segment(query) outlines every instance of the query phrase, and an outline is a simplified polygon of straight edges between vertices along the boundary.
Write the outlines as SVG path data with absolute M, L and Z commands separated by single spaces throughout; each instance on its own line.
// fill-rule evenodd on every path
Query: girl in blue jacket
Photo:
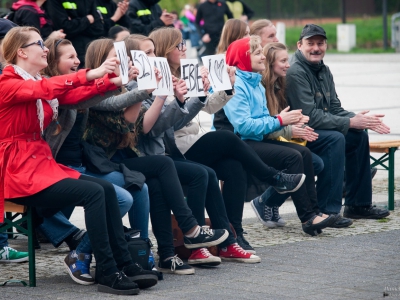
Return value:
M 315 186 L 312 189 L 314 178 L 311 153 L 307 148 L 291 143 L 286 143 L 268 139 L 268 135 L 283 128 L 284 126 L 301 122 L 303 117 L 300 110 L 288 112 L 289 108 L 284 109 L 278 116 L 270 116 L 266 103 L 265 90 L 261 83 L 262 76 L 258 73 L 265 69 L 265 57 L 262 52 L 261 41 L 257 35 L 249 38 L 243 38 L 232 43 L 228 48 L 226 55 L 227 64 L 237 68 L 235 86 L 235 96 L 225 105 L 224 110 L 236 133 L 253 148 L 265 163 L 277 169 L 286 169 L 290 174 L 303 173 L 307 174 L 306 183 L 296 191 L 292 193 L 292 198 L 302 225 L 303 231 L 311 235 L 317 235 L 324 228 L 333 224 L 337 216 L 320 214 L 316 197 Z M 251 202 L 257 216 L 262 222 L 266 222 L 271 213 L 267 209 L 262 197 L 258 197 Z

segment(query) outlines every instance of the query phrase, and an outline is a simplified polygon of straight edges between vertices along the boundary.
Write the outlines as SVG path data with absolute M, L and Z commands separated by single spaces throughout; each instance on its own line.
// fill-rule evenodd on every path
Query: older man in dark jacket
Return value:
M 346 192 L 344 216 L 338 219 L 333 227 L 348 227 L 353 221 L 345 218 L 362 219 L 360 218 L 379 219 L 388 216 L 389 212 L 384 209 L 379 209 L 372 205 L 372 188 L 370 166 L 368 134 L 363 129 L 369 129 L 382 134 L 391 132 L 389 128 L 380 120 L 385 115 L 369 114 L 367 110 L 356 114 L 343 109 L 336 93 L 332 74 L 327 66 L 322 62 L 327 48 L 327 38 L 324 29 L 314 24 L 308 24 L 304 27 L 297 45 L 298 49 L 295 54 L 292 64 L 287 73 L 287 101 L 292 109 L 302 109 L 303 114 L 308 115 L 310 119 L 308 125 L 314 128 L 320 137 L 314 142 L 308 142 L 307 147 L 321 157 L 324 162 L 324 170 L 318 175 L 317 192 L 320 210 L 325 213 L 339 213 L 342 205 L 342 193 L 343 169 L 346 168 Z

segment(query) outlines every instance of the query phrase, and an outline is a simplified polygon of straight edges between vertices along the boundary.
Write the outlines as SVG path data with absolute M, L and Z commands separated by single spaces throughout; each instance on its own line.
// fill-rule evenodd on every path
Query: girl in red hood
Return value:
M 261 83 L 262 77 L 260 73 L 265 70 L 265 57 L 262 51 L 260 36 L 252 36 L 248 38 L 243 38 L 232 43 L 228 48 L 226 55 L 227 64 L 237 67 L 235 86 L 235 95 L 224 107 L 225 113 L 235 130 L 247 144 L 251 146 L 260 157 L 263 162 L 278 169 L 287 169 L 291 174 L 306 173 L 306 183 L 291 195 L 302 224 L 303 231 L 311 235 L 317 235 L 324 228 L 332 225 L 336 219 L 336 215 L 329 216 L 320 213 L 318 208 L 314 183 L 314 177 L 311 152 L 305 147 L 291 143 L 286 143 L 268 139 L 268 135 L 284 128 L 288 125 L 302 122 L 303 118 L 300 110 L 289 112 L 287 107 L 278 115 L 270 116 L 266 103 L 265 90 Z M 251 204 L 257 216 L 262 223 L 267 226 L 274 217 L 273 207 L 279 207 L 282 203 L 265 203 L 267 198 L 271 198 L 270 193 L 264 193 L 263 195 L 252 200 Z

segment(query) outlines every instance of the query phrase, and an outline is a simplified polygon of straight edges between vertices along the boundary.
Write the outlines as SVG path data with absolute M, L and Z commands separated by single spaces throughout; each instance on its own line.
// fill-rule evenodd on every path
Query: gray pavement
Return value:
M 339 299 L 371 299 L 382 298 L 385 294 L 388 299 L 400 298 L 399 246 L 400 230 L 400 151 L 396 155 L 396 207 L 389 217 L 383 221 L 369 220 L 358 220 L 348 229 L 326 229 L 322 235 L 315 238 L 305 235 L 301 230 L 300 222 L 294 213 L 294 207 L 292 201 L 287 201 L 281 209 L 281 213 L 288 223 L 286 227 L 277 229 L 267 229 L 257 221 L 248 203 L 244 206 L 244 227 L 248 233 L 246 237 L 255 248 L 262 260 L 260 264 L 251 265 L 234 263 L 224 263 L 219 267 L 207 269 L 196 268 L 196 274 L 188 276 L 165 275 L 156 287 L 140 292 L 139 299 Z M 366 109 L 376 112 L 386 112 L 385 122 L 392 128 L 392 134 L 384 136 L 370 133 L 371 140 L 400 139 L 400 54 L 380 54 L 378 55 L 327 55 L 326 60 L 334 75 L 338 93 L 344 107 L 357 112 Z M 37 251 L 37 272 L 38 280 L 36 288 L 25 288 L 19 285 L 0 287 L 1 299 L 87 299 L 104 298 L 116 299 L 120 297 L 97 293 L 97 286 L 80 286 L 71 280 L 64 269 L 62 263 L 67 253 L 66 246 L 55 249 L 47 244 L 42 244 L 42 249 Z M 28 280 L 28 264 L 0 264 L 0 282 L 12 278 Z M 387 204 L 387 172 L 379 171 L 377 177 L 373 182 L 374 203 L 382 206 Z M 73 223 L 84 228 L 83 209 L 76 209 L 71 219 Z M 10 245 L 20 250 L 26 249 L 26 239 L 10 240 Z M 203 128 L 208 131 L 210 124 L 210 116 L 202 114 L 199 119 Z M 128 220 L 124 218 L 124 224 L 128 224 Z

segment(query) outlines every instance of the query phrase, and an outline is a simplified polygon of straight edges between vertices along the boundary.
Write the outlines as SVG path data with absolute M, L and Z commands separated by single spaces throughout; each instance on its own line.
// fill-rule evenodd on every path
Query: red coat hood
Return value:
M 253 72 L 252 71 L 250 53 L 250 38 L 246 37 L 235 41 L 229 45 L 226 54 L 226 61 L 227 65 L 236 67 L 243 71 Z

